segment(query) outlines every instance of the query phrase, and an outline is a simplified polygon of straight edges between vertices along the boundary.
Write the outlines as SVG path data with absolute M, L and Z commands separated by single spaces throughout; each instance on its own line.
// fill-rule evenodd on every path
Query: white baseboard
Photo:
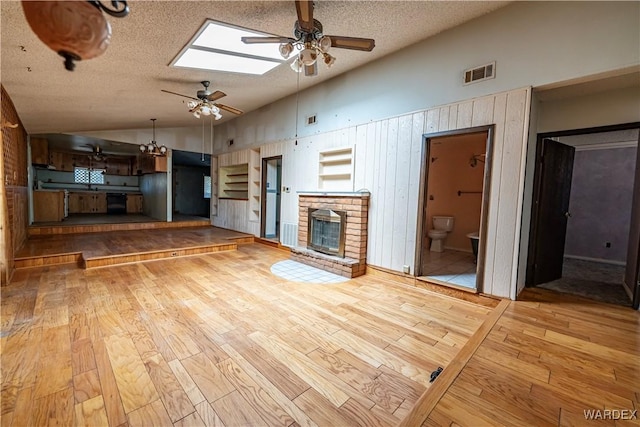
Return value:
M 565 254 L 563 258 L 567 258 L 588 261 L 602 263 L 607 264 L 625 266 L 626 262 L 611 260 L 595 258 L 579 256 Z

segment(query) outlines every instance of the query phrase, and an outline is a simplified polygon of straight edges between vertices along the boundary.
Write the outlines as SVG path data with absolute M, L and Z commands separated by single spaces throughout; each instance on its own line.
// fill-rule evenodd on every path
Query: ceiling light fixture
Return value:
M 290 67 L 297 72 L 304 70 L 306 76 L 315 76 L 318 72 L 317 60 L 321 57 L 327 67 L 331 67 L 335 62 L 335 58 L 329 54 L 330 47 L 364 51 L 371 51 L 375 46 L 375 40 L 367 38 L 338 36 L 334 35 L 329 36 L 324 34 L 322 24 L 313 17 L 314 11 L 314 0 L 295 0 L 297 19 L 294 24 L 293 37 L 262 37 L 242 36 L 241 41 L 249 45 L 258 45 L 278 43 L 281 56 L 288 60 L 295 47 L 299 52 Z
M 195 118 L 199 118 L 202 116 L 212 116 L 216 120 L 220 120 L 222 117 L 220 113 L 220 109 L 214 104 L 206 100 L 199 102 L 195 101 L 191 101 L 187 104 L 189 108 L 189 112 L 193 114 Z
M 300 51 L 292 62 L 291 67 L 294 71 L 300 73 L 307 67 L 312 67 L 317 62 L 318 58 L 322 58 L 325 64 L 329 69 L 335 62 L 336 58 L 328 53 L 332 43 L 330 36 L 323 36 L 317 39 L 314 38 L 307 41 L 300 40 L 290 41 L 279 46 L 279 50 L 284 59 L 288 59 L 295 48 Z
M 128 15 L 129 9 L 126 1 L 111 0 L 112 10 L 97 0 L 89 1 L 23 1 L 22 5 L 25 16 L 31 28 L 41 41 L 64 58 L 64 65 L 67 70 L 73 71 L 75 67 L 74 61 L 86 60 L 99 56 L 105 52 L 110 42 L 111 36 L 111 28 L 102 11 L 114 17 L 124 17 Z
M 153 133 L 152 140 L 147 144 L 141 144 L 139 147 L 141 153 L 157 156 L 162 156 L 166 155 L 167 151 L 167 147 L 163 145 L 158 146 L 155 137 L 155 123 L 156 119 L 154 118 L 149 120 L 151 120 L 153 124 Z

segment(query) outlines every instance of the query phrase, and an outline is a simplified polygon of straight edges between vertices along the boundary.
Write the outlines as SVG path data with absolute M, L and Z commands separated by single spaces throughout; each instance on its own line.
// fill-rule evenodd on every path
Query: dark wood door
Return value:
M 569 206 L 572 172 L 575 148 L 549 139 L 543 139 L 537 154 L 537 163 L 535 180 L 536 186 L 534 193 L 534 210 L 532 232 L 533 245 L 529 261 L 530 273 L 527 278 L 527 285 L 537 285 L 561 278 L 565 243 L 567 222 L 569 217 Z
M 640 211 L 640 134 L 639 136 L 639 143 L 637 151 L 635 177 L 632 204 L 629 240 L 627 255 L 626 269 L 624 281 L 624 285 L 633 296 L 633 308 L 638 309 L 640 305 Z

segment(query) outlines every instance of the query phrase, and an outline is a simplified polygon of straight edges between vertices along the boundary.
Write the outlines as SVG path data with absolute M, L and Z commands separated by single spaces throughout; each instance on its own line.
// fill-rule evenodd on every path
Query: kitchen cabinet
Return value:
M 62 221 L 64 217 L 64 191 L 46 190 L 37 190 L 33 192 L 34 216 L 34 222 L 55 222 Z
M 107 200 L 105 192 L 69 192 L 69 213 L 107 213 Z
M 92 166 L 95 168 L 104 168 L 104 162 L 100 162 L 99 164 L 90 161 L 90 156 L 87 154 L 82 154 L 66 152 L 51 151 L 49 154 L 50 164 L 58 171 L 73 172 L 75 167 L 81 167 L 88 168 Z
M 143 212 L 143 196 L 140 194 L 127 194 L 126 210 L 127 214 L 135 214 Z
M 131 175 L 131 162 L 130 158 L 108 157 L 105 163 L 106 169 L 106 174 L 111 175 L 121 175 L 126 176 Z
M 48 140 L 43 138 L 37 138 L 33 137 L 30 139 L 31 149 L 31 154 L 32 164 L 37 165 L 49 165 L 49 157 Z
M 137 171 L 143 174 L 161 172 L 167 172 L 167 156 L 154 156 L 143 154 L 137 156 Z

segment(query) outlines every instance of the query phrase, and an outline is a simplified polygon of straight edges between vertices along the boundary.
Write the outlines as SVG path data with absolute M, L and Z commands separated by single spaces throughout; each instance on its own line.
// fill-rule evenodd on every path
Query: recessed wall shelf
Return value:
M 261 162 L 260 149 L 249 149 L 249 188 L 250 204 L 249 221 L 258 222 L 260 218 L 261 203 L 260 199 L 261 195 L 261 189 L 260 185 L 261 181 Z
M 344 148 L 331 149 L 320 152 L 319 157 L 319 180 L 318 185 L 319 189 L 340 190 L 346 190 L 351 188 L 352 184 L 354 147 L 342 147 Z
M 221 167 L 219 169 L 219 192 L 218 197 L 222 199 L 248 200 L 248 163 Z

